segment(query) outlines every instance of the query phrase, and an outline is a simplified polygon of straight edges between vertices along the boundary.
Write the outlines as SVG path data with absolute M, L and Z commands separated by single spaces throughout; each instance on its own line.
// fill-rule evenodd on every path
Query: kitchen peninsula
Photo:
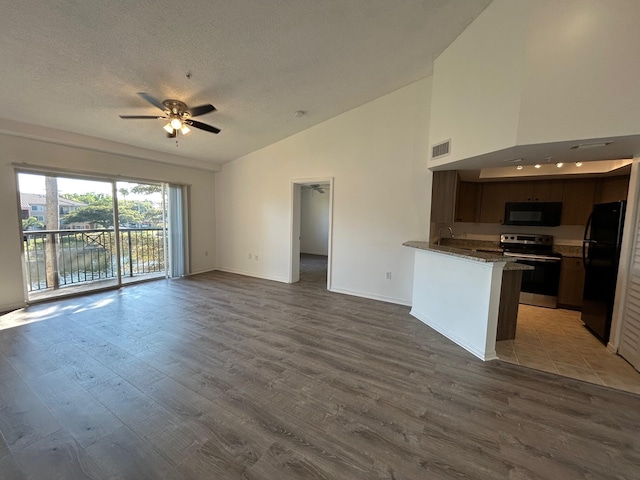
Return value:
M 527 265 L 516 263 L 511 259 L 495 254 L 432 244 L 419 241 L 407 241 L 403 245 L 415 249 L 412 309 L 412 315 L 482 360 L 496 359 L 495 340 L 514 338 L 522 272 L 533 268 Z

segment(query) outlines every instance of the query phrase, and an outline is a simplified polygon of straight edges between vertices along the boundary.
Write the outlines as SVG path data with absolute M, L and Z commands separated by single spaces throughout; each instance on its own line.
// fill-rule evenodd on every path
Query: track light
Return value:
M 541 167 L 541 165 L 540 164 L 536 164 L 533 166 L 537 169 L 540 169 Z
M 523 168 L 523 166 L 521 165 L 519 165 L 515 168 L 518 170 L 522 170 Z
M 579 161 L 575 163 L 576 167 L 581 167 L 583 163 Z
M 558 168 L 562 168 L 563 164 L 562 162 L 558 162 L 557 164 L 556 162 L 556 167 Z

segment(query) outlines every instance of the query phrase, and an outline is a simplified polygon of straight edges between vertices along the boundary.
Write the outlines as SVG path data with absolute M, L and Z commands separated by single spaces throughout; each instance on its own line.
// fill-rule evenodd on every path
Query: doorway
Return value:
M 292 224 L 290 284 L 300 282 L 306 285 L 316 285 L 331 290 L 331 282 L 332 218 L 333 206 L 333 178 L 319 178 L 315 179 L 296 180 L 292 182 Z

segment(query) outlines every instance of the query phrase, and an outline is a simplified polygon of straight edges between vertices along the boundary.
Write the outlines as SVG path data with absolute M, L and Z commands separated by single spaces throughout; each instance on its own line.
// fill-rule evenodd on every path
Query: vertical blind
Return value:
M 638 370 L 640 370 L 640 209 L 638 209 L 639 216 L 635 218 L 635 228 L 632 249 L 632 255 L 628 280 L 625 294 L 622 321 L 622 326 L 618 352 L 624 358 Z
M 188 249 L 188 215 L 187 188 L 183 186 L 170 184 L 168 187 L 168 236 L 170 255 L 170 262 L 169 275 L 172 277 L 179 277 L 189 274 Z

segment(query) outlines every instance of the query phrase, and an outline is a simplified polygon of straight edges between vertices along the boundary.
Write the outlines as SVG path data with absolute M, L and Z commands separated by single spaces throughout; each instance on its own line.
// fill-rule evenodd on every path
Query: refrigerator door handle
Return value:
M 586 269 L 588 263 L 587 260 L 587 245 L 590 243 L 596 243 L 596 241 L 589 239 L 587 235 L 591 232 L 589 232 L 593 216 L 593 211 L 589 216 L 585 226 L 582 249 L 583 265 Z

